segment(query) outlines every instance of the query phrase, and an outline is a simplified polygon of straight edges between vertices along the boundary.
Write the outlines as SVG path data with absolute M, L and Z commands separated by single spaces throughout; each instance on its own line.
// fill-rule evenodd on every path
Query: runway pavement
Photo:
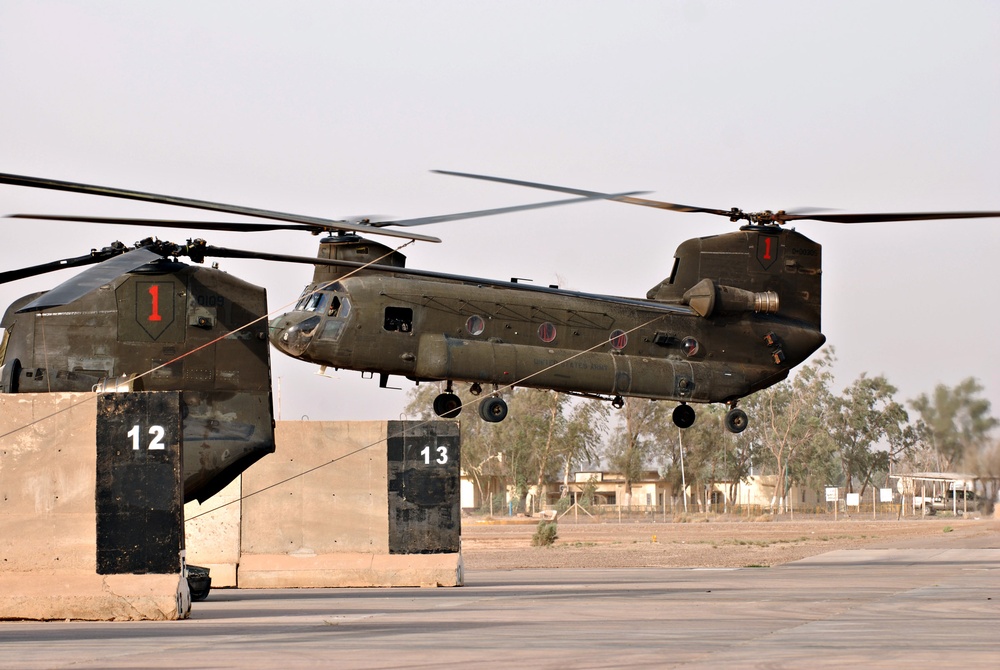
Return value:
M 724 570 L 668 569 L 601 569 L 489 571 L 468 572 L 465 587 L 405 589 L 214 590 L 207 601 L 195 603 L 191 619 L 172 622 L 91 623 L 83 622 L 0 622 L 0 668 L 263 668 L 281 670 L 308 667 L 365 668 L 485 668 L 766 667 L 770 668 L 879 667 L 995 667 L 1000 657 L 1000 549 L 888 549 L 833 552 L 777 567 Z

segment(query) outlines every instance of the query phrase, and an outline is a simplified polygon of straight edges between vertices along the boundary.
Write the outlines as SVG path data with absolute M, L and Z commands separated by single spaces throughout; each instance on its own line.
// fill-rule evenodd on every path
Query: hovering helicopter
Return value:
M 466 173 L 443 173 L 568 193 L 577 199 L 403 222 L 358 222 L 350 226 L 330 226 L 330 221 L 116 189 L 0 174 L 0 182 L 96 194 L 283 219 L 311 232 L 337 231 L 321 241 L 317 259 L 201 246 L 204 255 L 312 263 L 315 267 L 313 278 L 293 310 L 270 321 L 271 344 L 292 357 L 329 367 L 356 370 L 379 378 L 383 388 L 392 374 L 420 382 L 445 382 L 445 390 L 433 402 L 438 416 L 455 417 L 463 409 L 453 383 L 470 382 L 473 395 L 486 393 L 477 410 L 484 421 L 499 422 L 508 414 L 501 390 L 511 386 L 546 388 L 587 397 L 604 398 L 621 408 L 626 396 L 676 401 L 672 419 L 681 429 L 692 425 L 696 416 L 691 404 L 721 402 L 730 407 L 724 422 L 732 433 L 746 429 L 749 417 L 737 406 L 739 399 L 781 381 L 825 342 L 821 329 L 821 246 L 783 224 L 794 220 L 815 220 L 842 223 L 996 217 L 1000 212 L 959 212 L 864 214 L 803 214 L 712 209 L 637 198 L 634 193 L 611 194 Z M 671 274 L 640 298 L 618 297 L 406 268 L 404 255 L 357 233 L 390 235 L 387 225 L 411 225 L 592 199 L 604 199 L 683 212 L 715 214 L 743 224 L 738 231 L 688 240 L 678 247 Z M 265 229 L 259 225 L 84 217 L 18 215 L 33 218 L 229 230 Z
M 462 404 L 452 387 L 455 381 L 470 382 L 472 395 L 481 395 L 485 384 L 492 388 L 477 407 L 482 420 L 499 423 L 508 413 L 499 389 L 514 386 L 544 388 L 587 397 L 607 398 L 619 409 L 627 396 L 678 402 L 671 417 L 680 429 L 692 426 L 697 416 L 690 403 L 726 403 L 726 429 L 737 434 L 748 426 L 748 415 L 736 405 L 740 399 L 783 380 L 826 341 L 821 331 L 821 245 L 782 224 L 803 219 L 847 223 L 997 217 L 1000 212 L 961 212 L 857 214 L 803 214 L 714 209 L 468 173 L 434 171 L 443 174 L 487 180 L 676 211 L 719 215 L 744 224 L 738 231 L 688 240 L 677 248 L 671 274 L 647 292 L 645 299 L 599 295 L 502 281 L 406 269 L 404 255 L 354 235 L 322 240 L 318 257 L 340 263 L 318 266 L 295 309 L 271 322 L 271 343 L 288 355 L 322 365 L 379 374 L 382 387 L 389 375 L 401 375 L 416 381 L 443 381 L 447 389 L 433 401 L 438 416 L 457 416 Z
M 256 461 L 275 450 L 266 301 L 265 290 L 215 268 L 190 266 L 176 260 L 187 256 L 196 264 L 211 256 L 244 256 L 248 254 L 208 246 L 203 240 L 190 240 L 183 245 L 147 238 L 130 247 L 119 242 L 78 257 L 0 273 L 0 284 L 62 269 L 91 266 L 50 291 L 25 296 L 11 304 L 0 321 L 0 393 L 30 393 L 133 390 L 137 391 L 182 390 L 183 481 L 184 501 L 208 499 Z M 207 228 L 240 231 L 286 229 L 342 234 L 371 226 L 204 202 L 13 175 L 0 175 L 1 183 L 148 200 L 279 219 L 286 223 L 256 224 L 210 224 Z M 560 201 L 393 223 L 411 225 L 583 201 L 586 197 Z M 410 239 L 437 240 L 432 237 L 386 230 L 383 234 Z M 323 261 L 304 257 L 270 258 L 314 265 Z M 182 227 L 200 229 L 198 222 L 183 222 Z M 164 227 L 179 227 L 171 222 L 157 222 Z

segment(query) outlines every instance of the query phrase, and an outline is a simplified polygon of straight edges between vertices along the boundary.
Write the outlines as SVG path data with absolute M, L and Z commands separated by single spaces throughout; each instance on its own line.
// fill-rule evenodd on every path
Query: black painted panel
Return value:
M 391 554 L 442 553 L 457 553 L 460 549 L 461 520 L 460 499 L 460 441 L 458 424 L 450 421 L 419 422 L 389 421 L 387 447 L 388 482 L 389 549 Z
M 138 393 L 111 393 L 98 396 L 97 434 L 97 574 L 167 574 L 180 572 L 180 553 L 184 548 L 182 486 L 181 393 L 174 391 Z

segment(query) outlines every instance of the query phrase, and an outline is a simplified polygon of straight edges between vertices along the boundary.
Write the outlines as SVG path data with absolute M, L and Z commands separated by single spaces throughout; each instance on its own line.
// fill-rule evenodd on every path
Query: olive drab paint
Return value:
M 467 382 L 482 387 L 526 386 L 615 399 L 627 396 L 691 403 L 725 402 L 734 405 L 742 397 L 781 380 L 826 341 L 820 330 L 821 282 L 821 246 L 795 231 L 769 226 L 744 226 L 740 231 L 689 240 L 679 246 L 671 276 L 650 290 L 645 300 L 594 295 L 516 283 L 406 270 L 404 255 L 353 234 L 323 239 L 318 257 L 334 265 L 319 265 L 294 310 L 271 321 L 271 341 L 282 353 L 317 364 L 381 375 L 383 386 L 388 375 L 399 375 L 417 381 Z M 434 406 L 442 416 L 456 416 L 455 404 L 442 401 Z M 479 412 L 487 422 L 507 414 L 494 412 Z

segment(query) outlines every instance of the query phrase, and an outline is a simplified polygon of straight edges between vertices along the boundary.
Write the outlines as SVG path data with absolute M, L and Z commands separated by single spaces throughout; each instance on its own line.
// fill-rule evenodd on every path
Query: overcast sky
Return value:
M 555 2 L 260 2 L 0 1 L 0 170 L 330 217 L 365 215 L 412 217 L 551 199 L 551 194 L 430 174 L 432 168 L 484 173 L 606 191 L 647 190 L 657 199 L 716 208 L 768 209 L 818 207 L 853 211 L 1000 210 L 1000 3 L 991 1 Z M 837 385 L 845 386 L 863 372 L 886 375 L 905 400 L 973 375 L 982 382 L 997 414 L 1000 410 L 998 275 L 1000 220 L 870 225 L 800 223 L 797 229 L 824 245 L 824 331 L 837 352 Z M 668 274 L 676 246 L 687 238 L 733 230 L 727 219 L 601 202 L 428 227 L 443 244 L 420 243 L 405 250 L 411 267 L 498 278 L 523 277 L 585 291 L 640 296 Z M 320 378 L 316 367 L 272 351 L 275 379 L 280 381 L 281 419 L 398 419 L 407 396 L 347 371 Z M 3 221 L 0 265 L 5 269 L 83 254 L 117 239 L 132 244 L 151 230 L 77 224 Z M 196 218 L 189 210 L 0 185 L 0 211 Z M 267 288 L 271 310 L 293 301 L 312 275 L 309 267 L 223 260 L 220 267 Z M 313 256 L 317 238 L 289 233 L 202 235 L 214 244 Z M 65 272 L 0 286 L 0 304 L 64 280 Z M 161 230 L 158 235 L 181 243 L 186 232 Z

